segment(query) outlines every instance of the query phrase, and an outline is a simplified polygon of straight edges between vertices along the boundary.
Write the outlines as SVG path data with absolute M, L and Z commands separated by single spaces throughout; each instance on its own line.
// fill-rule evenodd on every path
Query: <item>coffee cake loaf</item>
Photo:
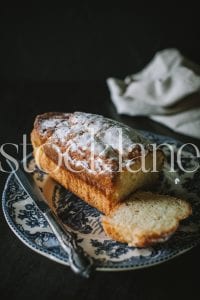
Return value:
M 158 172 L 151 172 L 153 169 L 153 151 L 149 141 L 136 131 L 128 126 L 102 116 L 98 115 L 80 112 L 70 113 L 61 113 L 51 112 L 37 116 L 34 124 L 34 128 L 31 134 L 31 139 L 34 150 L 34 154 L 37 165 L 54 179 L 66 188 L 105 214 L 109 214 L 115 205 L 125 199 L 130 194 L 139 188 L 154 184 L 158 177 Z M 164 156 L 162 151 L 156 150 L 156 167 L 158 171 L 163 167 Z

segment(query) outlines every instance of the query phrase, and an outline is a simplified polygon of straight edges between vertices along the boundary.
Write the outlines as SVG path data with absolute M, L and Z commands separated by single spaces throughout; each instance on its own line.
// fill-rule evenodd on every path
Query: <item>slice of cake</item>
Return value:
M 122 242 L 128 243 L 130 246 L 145 247 L 155 243 L 166 241 L 177 229 L 180 221 L 188 217 L 192 212 L 190 204 L 183 200 L 165 195 L 161 195 L 149 192 L 138 191 L 130 196 L 125 203 L 118 204 L 108 216 L 102 217 L 102 223 L 105 233 L 115 240 Z

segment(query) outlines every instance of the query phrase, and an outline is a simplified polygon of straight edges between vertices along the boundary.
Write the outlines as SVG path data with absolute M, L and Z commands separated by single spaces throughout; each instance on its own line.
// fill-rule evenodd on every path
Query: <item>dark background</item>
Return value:
M 138 8 L 137 1 L 130 1 L 132 5 L 124 1 L 119 4 L 115 1 L 107 1 L 106 5 L 99 1 L 99 4 L 92 2 L 83 1 L 82 5 L 72 4 L 66 8 L 60 7 L 56 4 L 41 8 L 34 6 L 30 8 L 18 5 L 14 8 L 11 4 L 1 8 L 0 28 L 1 36 L 1 56 L 2 64 L 0 73 L 3 79 L 48 81 L 61 80 L 103 80 L 110 76 L 122 77 L 140 70 L 152 57 L 156 51 L 168 47 L 176 47 L 189 57 L 200 63 L 200 45 L 199 41 L 200 31 L 198 9 L 194 4 L 180 5 L 163 2 L 154 6 L 148 7 L 147 3 Z
M 1 5 L 0 14 L 0 34 L 1 38 L 0 53 L 0 144 L 8 142 L 21 144 L 23 132 L 29 134 L 32 128 L 35 115 L 47 111 L 72 111 L 77 110 L 103 114 L 120 120 L 136 128 L 144 129 L 175 137 L 185 142 L 194 142 L 199 145 L 199 141 L 176 134 L 164 127 L 145 118 L 133 118 L 117 115 L 115 110 L 110 101 L 105 79 L 110 76 L 122 78 L 128 74 L 139 71 L 152 57 L 156 51 L 169 47 L 175 47 L 179 49 L 187 56 L 200 64 L 200 30 L 198 14 L 199 10 L 190 3 L 176 9 L 175 4 L 161 3 L 160 7 L 153 7 L 149 8 L 144 4 L 141 9 L 137 8 L 134 1 L 132 7 L 124 2 L 104 5 L 99 3 L 98 9 L 93 2 L 82 4 L 68 4 L 68 8 L 55 6 L 42 8 L 19 6 L 13 7 L 9 2 L 6 8 Z M 1 212 L 0 219 L 0 298 L 27 299 L 139 299 L 199 299 L 199 281 L 197 273 L 200 267 L 199 258 L 200 247 L 196 247 L 189 252 L 177 258 L 162 265 L 142 270 L 125 272 L 98 272 L 89 280 L 82 279 L 75 275 L 67 268 L 57 264 L 31 251 L 20 242 L 9 229 Z M 7 175 L 0 172 L 0 191 L 2 192 Z M 4 159 L 1 155 L 0 160 L 5 169 Z M 9 153 L 14 151 L 10 145 Z M 14 153 L 15 157 L 20 157 L 20 154 Z

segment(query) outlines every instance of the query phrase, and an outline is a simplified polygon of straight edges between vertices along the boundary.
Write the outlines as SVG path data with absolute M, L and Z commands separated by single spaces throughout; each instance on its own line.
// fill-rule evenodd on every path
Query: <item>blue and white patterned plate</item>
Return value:
M 157 186 L 157 191 L 183 197 L 192 203 L 193 211 L 192 216 L 183 222 L 178 230 L 167 242 L 158 244 L 152 247 L 139 249 L 139 248 L 130 247 L 125 244 L 114 241 L 105 236 L 100 223 L 100 213 L 50 179 L 48 176 L 37 169 L 34 172 L 34 177 L 46 197 L 50 197 L 56 205 L 57 212 L 65 225 L 67 230 L 73 231 L 77 238 L 78 243 L 94 260 L 98 270 L 124 270 L 141 268 L 157 264 L 168 260 L 190 249 L 200 241 L 200 202 L 199 198 L 200 192 L 200 167 L 196 172 L 186 173 L 181 170 L 176 163 L 176 172 L 170 173 L 168 163 L 166 163 Z M 68 266 L 68 257 L 60 247 L 56 238 L 49 227 L 47 223 L 33 202 L 16 180 L 12 173 L 7 180 L 3 195 L 3 209 L 5 217 L 11 229 L 22 242 L 30 248 L 39 253 L 53 260 Z M 141 132 L 153 142 L 159 144 L 164 142 L 169 143 L 174 146 L 175 154 L 176 159 L 177 149 L 181 146 L 180 142 L 174 140 L 170 138 L 146 132 Z M 192 149 L 185 149 L 182 161 L 182 166 L 192 169 L 199 163 L 193 154 Z M 32 157 L 28 157 L 29 165 L 34 166 L 34 161 Z

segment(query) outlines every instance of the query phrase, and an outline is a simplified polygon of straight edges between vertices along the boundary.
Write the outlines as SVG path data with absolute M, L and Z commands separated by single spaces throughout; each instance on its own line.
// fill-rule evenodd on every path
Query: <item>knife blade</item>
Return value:
M 87 278 L 89 277 L 94 267 L 92 259 L 85 253 L 81 247 L 77 244 L 75 236 L 72 232 L 66 230 L 62 223 L 59 219 L 50 209 L 46 201 L 44 196 L 38 187 L 31 174 L 25 171 L 20 161 L 18 161 L 18 168 L 16 169 L 16 165 L 12 161 L 7 159 L 7 163 L 10 167 L 16 178 L 20 184 L 26 192 L 32 199 L 41 212 L 44 217 L 47 221 L 53 232 L 57 238 L 61 247 L 68 255 L 69 265 L 74 272 L 79 274 Z

